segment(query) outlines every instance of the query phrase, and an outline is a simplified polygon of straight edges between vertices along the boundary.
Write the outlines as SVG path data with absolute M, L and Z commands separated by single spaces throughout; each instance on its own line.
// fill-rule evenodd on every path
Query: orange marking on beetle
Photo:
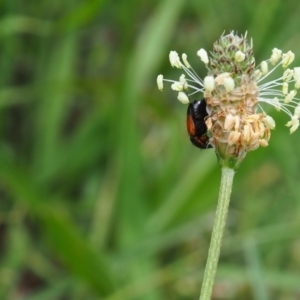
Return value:
M 187 115 L 187 129 L 190 136 L 195 136 L 196 130 L 194 122 L 191 115 Z

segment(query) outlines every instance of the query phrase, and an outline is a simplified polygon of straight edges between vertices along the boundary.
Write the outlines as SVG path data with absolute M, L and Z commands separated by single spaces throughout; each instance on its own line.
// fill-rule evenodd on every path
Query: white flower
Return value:
M 282 85 L 282 93 L 283 95 L 287 95 L 288 93 L 288 83 L 284 82 Z
M 184 85 L 180 82 L 174 82 L 171 86 L 171 88 L 172 90 L 180 92 L 183 91 L 184 87 Z
M 275 47 L 272 51 L 272 55 L 271 56 L 270 61 L 272 65 L 275 65 L 281 57 L 282 51 L 276 48 Z
M 281 110 L 285 112 L 291 119 L 286 125 L 290 127 L 290 133 L 292 133 L 298 128 L 299 124 L 298 116 L 300 115 L 300 111 L 297 107 L 300 99 L 295 97 L 297 93 L 296 89 L 300 88 L 300 67 L 296 67 L 292 70 L 286 67 L 291 64 L 295 57 L 294 53 L 290 51 L 286 53 L 281 55 L 281 51 L 275 48 L 272 55 L 270 60 L 272 64 L 277 64 L 270 70 L 266 76 L 257 81 L 259 82 L 262 80 L 276 68 L 281 64 L 286 70 L 284 71 L 282 76 L 272 81 L 266 83 L 259 86 L 260 93 L 258 98 L 258 102 L 264 102 L 270 104 L 275 107 L 276 110 Z M 272 122 L 267 121 L 267 116 L 264 121 L 266 125 L 271 129 L 270 125 Z M 294 83 L 294 88 L 289 93 L 289 84 L 291 84 Z M 282 86 L 281 93 L 278 87 Z M 294 107 L 294 115 L 292 111 L 291 111 Z
M 281 104 L 278 98 L 276 97 L 275 96 L 273 100 L 272 98 L 272 104 L 277 111 L 280 111 L 281 109 Z
M 300 117 L 300 106 L 299 105 L 295 108 L 294 115 L 297 116 L 299 119 Z
M 289 51 L 288 52 L 283 54 L 282 57 L 282 64 L 283 68 L 285 68 L 292 63 L 295 57 L 295 54 L 293 52 Z
M 293 91 L 289 92 L 287 96 L 285 97 L 284 102 L 285 103 L 290 103 L 295 96 L 296 95 L 296 91 L 295 90 L 291 90 Z
M 244 61 L 246 56 L 245 53 L 241 52 L 243 51 L 238 50 L 235 54 L 235 60 L 236 62 L 240 62 Z
M 161 74 L 157 76 L 157 82 L 158 88 L 161 92 L 163 89 L 163 74 L 162 76 Z
M 292 116 L 291 120 L 286 124 L 287 127 L 291 127 L 290 129 L 290 133 L 293 133 L 299 126 L 299 120 L 297 116 Z
M 183 92 L 179 92 L 178 95 L 177 99 L 182 103 L 184 104 L 188 104 L 190 103 L 189 100 L 188 96 Z
M 265 124 L 267 127 L 267 128 L 272 129 L 274 129 L 276 125 L 274 119 L 270 116 L 268 115 L 267 114 L 263 120 Z
M 188 84 L 186 79 L 185 78 L 185 74 L 182 74 L 179 79 L 179 80 L 182 84 L 183 85 L 183 89 L 187 90 L 188 88 Z
M 291 80 L 292 76 L 294 76 L 294 74 L 295 72 L 288 68 L 288 69 L 285 70 L 283 74 L 283 81 L 287 82 Z M 295 79 L 296 81 L 296 78 Z
M 295 67 L 293 72 L 293 76 L 295 80 L 296 81 L 300 76 L 300 67 Z
M 224 81 L 225 79 L 230 77 L 230 73 L 229 72 L 226 72 L 222 73 L 218 75 L 214 78 L 216 84 L 219 85 L 224 85 Z
M 268 72 L 268 65 L 266 61 L 262 61 L 261 66 L 262 75 L 266 75 Z
M 197 51 L 197 55 L 200 57 L 201 61 L 202 61 L 206 64 L 210 63 L 209 62 L 209 59 L 207 53 L 205 49 L 201 48 L 201 49 Z
M 177 52 L 175 51 L 170 51 L 169 57 L 170 63 L 172 67 L 181 68 L 181 64 L 179 56 Z
M 254 73 L 255 75 L 255 79 L 258 80 L 261 78 L 262 74 L 261 70 L 257 69 L 257 71 L 256 69 Z
M 265 147 L 268 146 L 268 142 L 264 139 L 259 139 L 259 144 L 261 147 Z
M 187 60 L 187 56 L 184 52 L 182 55 L 182 59 L 184 63 L 187 68 L 191 68 L 191 67 Z
M 215 86 L 215 81 L 213 76 L 206 76 L 204 79 L 204 89 L 209 92 L 213 91 Z
M 171 66 L 181 69 L 186 73 L 180 76 L 179 81 L 166 79 L 161 74 L 157 78 L 157 85 L 160 91 L 164 87 L 163 82 L 171 82 L 171 88 L 178 93 L 178 100 L 185 104 L 190 103 L 189 98 L 195 94 L 200 94 L 200 98 L 211 99 L 207 106 L 212 112 L 216 106 L 226 107 L 228 102 L 236 103 L 233 110 L 227 109 L 228 118 L 223 116 L 223 121 L 228 131 L 237 131 L 241 130 L 241 136 L 238 137 L 237 133 L 232 133 L 230 137 L 231 142 L 234 143 L 236 139 L 240 139 L 248 143 L 250 148 L 256 140 L 260 145 L 267 145 L 270 136 L 269 135 L 270 129 L 275 129 L 275 122 L 272 118 L 264 112 L 264 103 L 270 104 L 277 110 L 282 111 L 288 115 L 291 120 L 286 124 L 290 129 L 291 134 L 299 127 L 300 109 L 300 99 L 296 96 L 297 91 L 300 87 L 300 67 L 288 68 L 295 58 L 294 52 L 289 51 L 283 54 L 281 50 L 274 48 L 270 59 L 264 61 L 255 68 L 255 61 L 254 56 L 252 59 L 249 51 L 242 51 L 244 46 L 241 46 L 241 50 L 229 54 L 235 67 L 231 69 L 222 65 L 222 55 L 216 59 L 218 52 L 209 59 L 208 54 L 202 47 L 197 53 L 208 71 L 207 76 L 203 79 L 196 73 L 187 60 L 187 55 L 182 53 L 182 63 L 176 51 L 171 51 L 169 55 Z M 247 101 L 245 110 L 246 114 L 260 115 L 263 117 L 259 120 L 255 120 L 243 125 L 243 120 L 238 118 L 234 110 L 240 107 L 236 101 L 241 101 L 238 99 L 244 99 Z M 282 75 L 268 82 L 267 78 L 270 74 L 274 74 L 274 70 L 280 68 L 278 67 L 283 66 Z M 208 117 L 207 123 L 208 130 L 214 130 L 214 122 Z M 249 66 L 248 71 L 244 73 L 235 71 L 245 69 L 246 56 L 249 61 Z M 257 135 L 260 131 L 267 135 Z M 261 111 L 261 114 L 257 113 L 257 109 Z M 220 64 L 216 66 L 216 62 Z M 240 98 L 245 94 L 244 98 Z
M 300 85 L 300 77 L 298 77 L 296 81 L 294 87 L 296 88 L 294 89 L 299 89 Z

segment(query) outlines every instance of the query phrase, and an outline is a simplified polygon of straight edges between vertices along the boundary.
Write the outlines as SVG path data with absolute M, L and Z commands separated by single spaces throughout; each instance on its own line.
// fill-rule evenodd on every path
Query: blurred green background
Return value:
M 123 300 L 198 299 L 217 199 L 220 171 L 213 150 L 200 150 L 192 146 L 188 139 L 185 126 L 186 108 L 176 100 L 177 95 L 167 87 L 162 94 L 156 88 L 156 76 L 162 72 L 166 78 L 178 78 L 181 73 L 170 67 L 168 58 L 169 50 L 187 53 L 190 62 L 202 77 L 206 72 L 195 53 L 202 47 L 209 51 L 213 43 L 224 31 L 235 30 L 242 34 L 247 30 L 254 43 L 254 51 L 258 62 L 269 57 L 274 47 L 296 52 L 295 66 L 300 64 L 300 6 L 293 0 L 230 1 L 168 0 L 156 1 L 54 0 L 2 0 L 0 4 L 0 142 L 0 192 L 1 196 L 0 227 L 0 299 L 45 300 L 91 299 Z M 300 190 L 299 131 L 291 135 L 284 125 L 288 120 L 285 114 L 271 110 L 277 125 L 268 147 L 249 153 L 236 175 L 226 230 L 213 299 L 300 300 Z

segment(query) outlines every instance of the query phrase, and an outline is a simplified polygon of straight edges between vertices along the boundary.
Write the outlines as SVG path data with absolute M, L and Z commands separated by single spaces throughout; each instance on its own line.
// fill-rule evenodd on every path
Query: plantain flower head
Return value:
M 208 115 L 205 120 L 209 142 L 214 148 L 221 165 L 236 169 L 249 151 L 253 151 L 259 147 L 266 147 L 270 141 L 271 130 L 275 129 L 275 120 L 263 110 L 262 103 L 271 104 L 276 110 L 285 112 L 291 120 L 286 123 L 292 133 L 299 127 L 300 109 L 299 98 L 296 97 L 300 84 L 300 67 L 289 68 L 295 57 L 294 53 L 290 51 L 284 53 L 277 48 L 273 49 L 269 59 L 263 61 L 256 66 L 253 50 L 252 39 L 247 41 L 247 33 L 243 36 L 239 36 L 232 32 L 226 35 L 222 35 L 213 45 L 213 49 L 209 55 L 202 47 L 197 54 L 207 70 L 207 76 L 201 79 L 188 62 L 186 53 L 182 55 L 182 63 L 176 51 L 171 51 L 170 60 L 172 67 L 182 69 L 188 77 L 181 75 L 178 81 L 165 79 L 159 74 L 158 81 L 158 88 L 162 90 L 162 82 L 172 82 L 171 88 L 178 92 L 178 99 L 183 103 L 190 103 L 190 96 L 200 93 L 206 102 L 206 108 Z M 276 69 L 280 69 L 282 73 L 280 77 L 267 82 L 267 79 Z

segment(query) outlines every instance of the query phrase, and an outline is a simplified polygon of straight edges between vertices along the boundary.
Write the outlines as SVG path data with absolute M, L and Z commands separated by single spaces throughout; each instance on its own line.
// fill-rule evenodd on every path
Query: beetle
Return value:
M 205 123 L 205 119 L 208 114 L 206 110 L 206 103 L 205 98 L 201 100 L 197 100 L 189 104 L 187 111 L 187 117 L 186 121 L 187 129 L 191 141 L 193 145 L 201 149 L 213 148 L 209 143 L 209 138 L 206 133 L 207 131 L 207 127 Z

